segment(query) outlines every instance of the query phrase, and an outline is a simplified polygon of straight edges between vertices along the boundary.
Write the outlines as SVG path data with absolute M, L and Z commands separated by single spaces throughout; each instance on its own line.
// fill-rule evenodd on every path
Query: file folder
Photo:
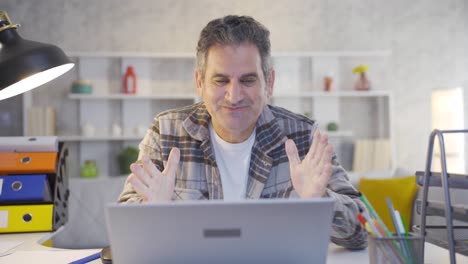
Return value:
M 47 175 L 43 174 L 39 174 L 35 175 L 14 175 L 0 176 L 0 203 L 10 202 L 43 201 L 51 201 L 52 197 L 51 196 L 50 188 Z
M 0 137 L 0 152 L 59 152 L 58 145 L 58 136 L 36 136 L 34 137 Z
M 0 152 L 0 174 L 4 174 L 33 173 L 51 173 L 55 171 L 56 164 L 57 160 L 57 152 L 44 152 L 30 153 Z
M 53 226 L 53 204 L 40 204 L 38 205 L 10 205 L 0 206 L 0 233 L 28 232 L 45 231 L 51 231 Z

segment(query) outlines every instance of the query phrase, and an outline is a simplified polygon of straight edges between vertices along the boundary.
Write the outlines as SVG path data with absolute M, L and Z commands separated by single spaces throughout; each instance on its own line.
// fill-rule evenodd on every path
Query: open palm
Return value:
M 143 156 L 141 160 L 142 164 L 140 165 L 135 163 L 130 166 L 132 173 L 129 178 L 129 181 L 137 193 L 143 198 L 143 202 L 155 202 L 170 201 L 172 197 L 175 186 L 175 178 L 180 158 L 180 150 L 177 148 L 173 148 L 169 155 L 167 164 L 165 168 L 162 172 L 157 169 L 155 165 L 147 155 Z
M 289 139 L 286 142 L 286 151 L 290 164 L 290 171 L 292 183 L 294 188 L 301 198 L 305 198 L 322 197 L 326 190 L 332 171 L 331 160 L 333 149 L 332 145 L 328 141 L 327 135 L 323 135 L 317 130 L 313 135 L 311 147 L 302 161 L 300 159 L 296 145 L 293 140 Z

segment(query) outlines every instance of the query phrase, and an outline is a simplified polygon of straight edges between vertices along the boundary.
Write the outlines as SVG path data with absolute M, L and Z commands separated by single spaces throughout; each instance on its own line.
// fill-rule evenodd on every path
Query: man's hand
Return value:
M 329 144 L 327 135 L 321 135 L 318 129 L 314 134 L 311 146 L 308 152 L 302 161 L 300 159 L 297 148 L 293 140 L 288 139 L 285 144 L 286 151 L 290 164 L 290 170 L 292 183 L 294 188 L 301 198 L 323 197 L 332 172 L 331 161 L 333 147 Z
M 167 165 L 162 173 L 159 171 L 147 155 L 142 157 L 142 164 L 140 165 L 134 163 L 129 167 L 132 173 L 129 177 L 129 181 L 137 193 L 143 197 L 143 202 L 153 202 L 170 201 L 172 197 L 175 186 L 175 177 L 180 158 L 180 150 L 177 148 L 172 148 L 168 158 Z

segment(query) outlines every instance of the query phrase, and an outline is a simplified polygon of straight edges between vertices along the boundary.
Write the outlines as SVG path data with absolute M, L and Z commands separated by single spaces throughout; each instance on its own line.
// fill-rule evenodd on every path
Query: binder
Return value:
M 37 153 L 29 152 L 20 153 L 8 152 L 0 152 L 0 174 L 7 174 L 30 173 L 51 173 L 55 171 L 56 164 L 57 160 L 57 152 L 35 152 Z
M 10 205 L 0 206 L 0 233 L 26 232 L 47 231 L 51 231 L 53 226 L 53 204 L 39 204 L 37 205 Z
M 54 136 L 38 136 L 34 137 L 0 137 L 0 152 L 58 152 L 58 137 Z
M 43 186 L 47 185 L 50 189 L 50 201 L 45 201 L 32 200 L 24 201 L 14 201 L 0 202 L 0 233 L 31 232 L 54 231 L 64 224 L 68 221 L 68 202 L 70 194 L 68 187 L 68 171 L 67 162 L 69 154 L 68 148 L 64 142 L 59 142 L 58 153 L 20 153 L 0 152 L 0 175 L 3 182 L 0 191 L 4 192 L 4 186 L 8 186 L 12 177 L 19 177 L 32 176 L 41 179 L 47 179 L 38 184 Z M 25 158 L 26 156 L 30 161 L 19 165 L 11 165 L 12 160 L 17 161 L 21 158 Z M 28 173 L 21 172 L 15 173 L 11 171 L 26 170 L 36 170 Z M 39 172 L 45 170 L 53 171 L 51 173 Z M 34 192 L 41 188 L 36 186 Z
M 37 174 L 35 175 L 16 175 L 0 176 L 0 203 L 11 202 L 18 202 L 45 201 L 43 202 L 51 201 L 51 195 L 50 188 L 47 175 L 43 174 Z

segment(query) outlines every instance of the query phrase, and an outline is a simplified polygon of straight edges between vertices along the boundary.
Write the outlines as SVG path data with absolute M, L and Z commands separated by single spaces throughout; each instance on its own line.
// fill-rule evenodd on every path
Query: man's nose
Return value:
M 232 81 L 228 86 L 226 89 L 225 95 L 225 99 L 232 104 L 236 104 L 237 103 L 243 99 L 243 95 L 242 86 L 236 81 Z

